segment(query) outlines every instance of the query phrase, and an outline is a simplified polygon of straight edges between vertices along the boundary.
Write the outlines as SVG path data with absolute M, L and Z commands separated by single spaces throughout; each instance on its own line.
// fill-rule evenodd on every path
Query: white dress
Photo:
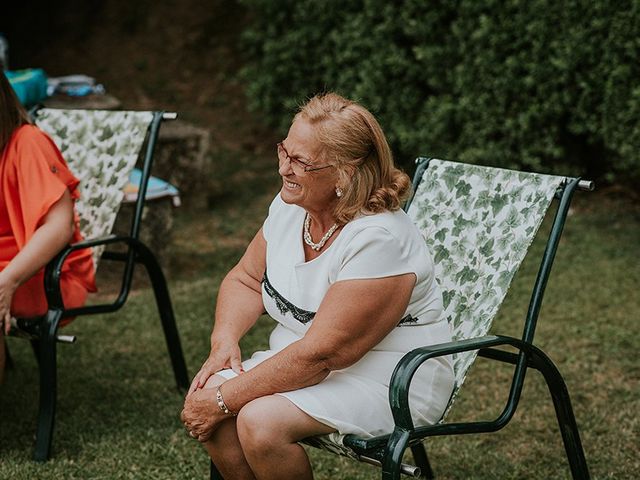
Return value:
M 315 259 L 305 262 L 302 233 L 305 211 L 298 206 L 285 204 L 278 194 L 271 205 L 262 230 L 267 244 L 266 262 L 267 266 L 262 285 L 262 294 L 266 312 L 278 322 L 270 337 L 270 350 L 256 353 L 242 364 L 248 370 L 304 336 L 329 287 L 335 282 L 352 279 L 379 278 L 415 272 L 417 280 L 409 305 L 398 326 L 360 360 L 348 368 L 332 372 L 318 384 L 293 391 L 279 393 L 312 417 L 344 434 L 351 433 L 366 437 L 389 433 L 394 429 L 388 397 L 388 388 L 391 375 L 397 363 L 404 354 L 417 347 L 451 341 L 451 330 L 442 313 L 442 295 L 434 278 L 432 261 L 421 234 L 402 210 L 358 217 L 346 224 L 336 239 Z M 447 405 L 454 383 L 453 371 L 450 356 L 427 361 L 415 374 L 410 392 L 410 403 L 414 425 L 428 425 L 438 421 Z M 217 373 L 228 379 L 236 375 L 230 369 Z

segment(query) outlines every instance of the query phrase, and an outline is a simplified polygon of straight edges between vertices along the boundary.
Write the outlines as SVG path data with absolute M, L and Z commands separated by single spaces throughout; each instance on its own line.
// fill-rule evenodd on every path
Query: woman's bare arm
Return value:
M 261 290 L 261 284 L 266 266 L 266 244 L 261 228 L 248 247 L 245 253 L 239 262 L 226 276 L 220 286 L 216 307 L 215 322 L 211 337 L 212 345 L 217 339 L 226 338 L 238 342 L 264 311 Z
M 238 374 L 241 370 L 241 356 L 238 343 L 241 338 L 255 323 L 264 310 L 261 293 L 261 283 L 266 267 L 266 244 L 261 228 L 251 242 L 240 261 L 226 276 L 220 286 L 217 301 L 214 326 L 211 336 L 211 348 L 210 355 L 194 378 L 189 390 L 189 394 L 205 385 L 208 378 L 223 368 L 231 368 Z
M 65 190 L 61 198 L 51 207 L 31 238 L 23 248 L 0 273 L 0 318 L 4 320 L 5 332 L 8 332 L 11 317 L 10 310 L 11 302 L 16 289 L 36 273 L 67 245 L 72 237 L 74 228 L 73 219 L 73 201 L 68 190 Z
M 399 322 L 407 307 L 416 279 L 414 273 L 376 279 L 342 281 L 335 284 L 330 288 L 315 317 L 312 325 L 304 337 L 243 375 L 227 381 L 221 389 L 228 407 L 236 411 L 253 399 L 278 392 L 290 391 L 319 383 L 333 370 L 343 369 L 355 363 L 383 339 Z
M 315 317 L 312 325 L 302 339 L 293 343 L 272 357 L 243 374 L 226 381 L 219 387 L 228 408 L 235 412 L 254 399 L 280 392 L 290 391 L 319 383 L 332 371 L 345 368 L 355 363 L 374 347 L 398 324 L 408 305 L 416 278 L 413 273 L 377 279 L 340 281 L 329 289 Z M 217 407 L 216 389 L 201 389 L 187 399 L 182 415 L 185 425 L 201 441 L 206 441 L 226 415 Z

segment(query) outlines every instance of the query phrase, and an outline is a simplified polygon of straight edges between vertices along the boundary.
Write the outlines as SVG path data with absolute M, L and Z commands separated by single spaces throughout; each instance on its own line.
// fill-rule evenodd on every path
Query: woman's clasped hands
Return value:
M 190 436 L 201 442 L 207 441 L 211 436 L 221 421 L 230 417 L 219 408 L 216 397 L 217 387 L 225 381 L 222 377 L 215 377 L 216 373 L 224 369 L 232 369 L 235 373 L 240 374 L 244 372 L 241 362 L 241 352 L 237 342 L 223 342 L 212 342 L 212 348 L 208 357 L 194 377 L 186 396 L 184 407 L 181 413 L 181 419 Z

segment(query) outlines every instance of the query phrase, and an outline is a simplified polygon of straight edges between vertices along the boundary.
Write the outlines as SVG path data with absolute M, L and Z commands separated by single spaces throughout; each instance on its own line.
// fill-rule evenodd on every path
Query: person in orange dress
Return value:
M 77 216 L 74 211 L 74 201 L 79 198 L 78 181 L 71 172 L 57 147 L 50 137 L 33 125 L 4 74 L 0 72 L 0 383 L 3 379 L 6 356 L 4 336 L 9 332 L 11 317 L 28 318 L 43 316 L 48 308 L 44 287 L 44 266 L 67 245 L 82 240 Z M 88 293 L 95 291 L 94 268 L 90 248 L 72 252 L 64 264 L 61 275 L 62 298 L 66 308 L 80 307 L 85 303 Z M 62 326 L 72 319 L 62 320 Z

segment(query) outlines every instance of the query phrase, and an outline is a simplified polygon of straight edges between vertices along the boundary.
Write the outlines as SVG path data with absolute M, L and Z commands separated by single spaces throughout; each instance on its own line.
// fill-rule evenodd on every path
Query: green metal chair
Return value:
M 422 232 L 434 258 L 435 274 L 443 292 L 445 312 L 455 335 L 451 343 L 427 346 L 411 351 L 397 365 L 390 381 L 389 400 L 395 423 L 395 430 L 386 435 L 366 439 L 351 435 L 333 434 L 306 439 L 304 443 L 382 467 L 381 479 L 399 479 L 401 474 L 423 478 L 435 478 L 423 442 L 433 436 L 493 432 L 503 428 L 513 416 L 518 404 L 527 370 L 532 368 L 542 373 L 551 394 L 573 479 L 589 479 L 589 473 L 567 388 L 561 374 L 548 356 L 533 343 L 538 314 L 572 196 L 576 189 L 593 190 L 593 184 L 576 178 L 534 174 L 419 157 L 413 183 L 415 194 L 405 209 Z M 496 361 L 515 365 L 505 409 L 495 420 L 463 423 L 444 423 L 465 380 L 467 372 L 477 355 Z M 533 290 L 521 338 L 488 334 L 491 324 L 524 257 L 554 197 L 560 200 Z M 453 354 L 456 385 L 448 406 L 439 424 L 416 428 L 412 423 L 408 401 L 408 394 L 412 378 L 419 366 L 430 358 Z M 407 448 L 411 449 L 416 466 L 403 464 L 402 459 Z M 220 475 L 211 464 L 211 479 L 221 479 Z M 514 348 L 518 353 L 506 352 L 502 347 Z
M 135 264 L 140 263 L 144 265 L 150 277 L 178 388 L 188 389 L 189 381 L 169 294 L 163 273 L 153 253 L 139 238 L 144 202 L 160 126 L 163 119 L 175 119 L 175 114 L 159 112 L 41 109 L 35 112 L 36 124 L 51 136 L 60 149 L 70 168 L 80 181 L 81 198 L 76 205 L 84 241 L 67 247 L 48 264 L 45 270 L 45 288 L 49 308 L 45 317 L 35 320 L 18 319 L 16 333 L 30 338 L 38 359 L 40 378 L 40 392 L 34 460 L 45 461 L 49 458 L 52 440 L 57 398 L 56 361 L 56 342 L 73 343 L 76 337 L 58 334 L 58 326 L 62 318 L 105 313 L 117 311 L 126 303 L 131 287 Z M 63 304 L 59 283 L 63 262 L 72 251 L 91 246 L 96 270 L 100 259 L 124 263 L 119 294 L 113 302 L 68 309 Z M 141 181 L 129 234 L 124 236 L 112 235 L 111 231 L 124 194 L 122 190 L 128 181 L 130 173 L 141 154 L 143 163 Z M 121 247 L 118 251 L 104 251 L 105 247 Z

